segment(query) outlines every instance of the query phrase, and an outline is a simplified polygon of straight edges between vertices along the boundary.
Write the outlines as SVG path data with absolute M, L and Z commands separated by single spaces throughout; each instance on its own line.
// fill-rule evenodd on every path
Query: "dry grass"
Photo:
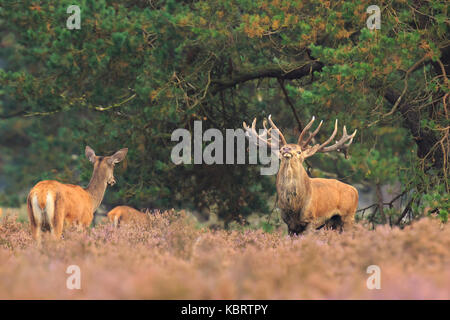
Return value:
M 305 236 L 290 238 L 281 230 L 267 234 L 260 230 L 215 231 L 199 228 L 183 213 L 165 212 L 151 215 L 147 224 L 123 226 L 116 230 L 106 223 L 81 233 L 71 230 L 66 231 L 62 242 L 47 242 L 40 248 L 36 248 L 31 239 L 27 224 L 21 223 L 10 217 L 2 218 L 0 227 L 0 299 L 73 299 L 132 299 L 382 299 L 450 299 L 450 237 L 449 226 L 430 219 L 423 219 L 402 230 L 383 227 L 370 231 L 359 225 L 351 232 L 338 233 L 322 230 Z M 67 290 L 66 285 L 66 267 L 77 264 L 81 269 L 82 290 Z M 373 264 L 381 266 L 381 290 L 367 290 L 367 267 Z

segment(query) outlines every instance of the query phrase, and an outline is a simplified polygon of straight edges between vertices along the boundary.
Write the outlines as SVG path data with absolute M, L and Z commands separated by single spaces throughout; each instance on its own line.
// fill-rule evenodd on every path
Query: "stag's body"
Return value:
M 86 147 L 86 155 L 94 165 L 94 169 L 91 180 L 87 188 L 83 188 L 76 185 L 64 184 L 54 180 L 48 180 L 37 183 L 31 190 L 27 199 L 28 214 L 33 238 L 39 242 L 41 238 L 41 231 L 49 231 L 55 240 L 60 238 L 63 230 L 64 224 L 74 224 L 80 227 L 88 227 L 92 222 L 94 213 L 102 201 L 108 184 L 114 185 L 115 181 L 113 174 L 114 164 L 122 160 L 127 153 L 127 149 L 122 149 L 112 156 L 108 157 L 97 157 L 94 152 L 90 147 Z
M 334 179 L 313 178 L 309 178 L 307 173 L 303 166 L 300 162 L 282 161 L 277 177 L 278 207 L 281 209 L 282 219 L 288 226 L 289 233 L 294 234 L 301 233 L 307 229 L 315 229 L 324 225 L 333 217 L 339 216 L 344 228 L 350 226 L 353 222 L 358 203 L 358 192 L 354 187 Z
M 333 145 L 327 147 L 337 133 L 337 120 L 334 131 L 330 138 L 320 145 L 308 145 L 318 132 L 322 124 L 322 121 L 315 131 L 309 134 L 308 139 L 304 137 L 314 121 L 314 117 L 301 133 L 296 144 L 287 144 L 285 139 L 281 132 L 272 121 L 269 115 L 269 121 L 272 127 L 268 130 L 264 125 L 264 134 L 258 135 L 255 128 L 256 118 L 253 122 L 250 129 L 244 122 L 244 126 L 250 139 L 259 145 L 263 143 L 269 145 L 271 149 L 281 160 L 276 184 L 278 196 L 278 206 L 282 212 L 282 218 L 287 225 L 290 234 L 299 234 L 308 229 L 315 229 L 325 225 L 336 227 L 340 226 L 346 228 L 353 224 L 354 218 L 358 203 L 358 191 L 351 186 L 334 179 L 310 178 L 303 166 L 304 160 L 318 152 L 346 151 L 356 134 L 356 130 L 352 135 L 348 135 L 344 125 L 342 138 Z
M 119 223 L 128 223 L 134 221 L 140 221 L 145 219 L 146 218 L 146 214 L 131 207 L 127 206 L 118 206 L 113 209 L 109 211 L 107 215 L 109 220 L 113 223 L 115 227 L 118 227 Z

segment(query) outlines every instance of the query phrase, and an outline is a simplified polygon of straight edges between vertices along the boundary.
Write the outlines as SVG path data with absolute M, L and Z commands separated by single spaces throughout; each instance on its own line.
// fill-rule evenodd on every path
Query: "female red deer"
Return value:
M 55 239 L 60 239 L 65 221 L 68 225 L 73 223 L 80 226 L 87 227 L 91 224 L 94 213 L 101 203 L 108 184 L 113 186 L 116 182 L 113 173 L 115 165 L 124 159 L 127 153 L 128 149 L 121 149 L 111 156 L 96 156 L 94 151 L 87 145 L 85 151 L 86 156 L 94 166 L 93 173 L 89 185 L 85 188 L 75 185 L 65 184 L 52 180 L 41 181 L 32 188 L 27 198 L 28 214 L 33 238 L 40 242 L 41 231 L 49 231 Z
M 268 131 L 264 123 L 264 132 L 259 136 L 255 130 L 256 117 L 249 128 L 244 121 L 243 125 L 248 135 L 258 145 L 264 143 L 281 158 L 280 168 L 277 176 L 276 185 L 278 196 L 278 205 L 281 210 L 282 219 L 288 226 L 289 234 L 299 234 L 308 229 L 315 229 L 327 224 L 341 224 L 345 228 L 353 224 L 354 218 L 358 203 L 358 192 L 354 187 L 334 179 L 310 178 L 303 166 L 304 160 L 318 152 L 344 151 L 346 152 L 356 134 L 356 130 L 349 136 L 344 125 L 342 138 L 333 145 L 326 147 L 335 138 L 337 131 L 337 119 L 332 135 L 323 144 L 310 145 L 311 140 L 318 132 L 322 124 L 322 121 L 313 133 L 308 132 L 314 121 L 314 116 L 301 133 L 296 144 L 287 144 L 285 138 L 269 116 L 270 127 Z M 304 137 L 307 132 L 309 137 Z M 277 134 L 271 134 L 272 130 Z
M 116 228 L 121 223 L 128 223 L 134 221 L 144 221 L 147 216 L 146 214 L 131 207 L 127 206 L 118 206 L 113 209 L 107 213 L 108 218 L 114 225 Z

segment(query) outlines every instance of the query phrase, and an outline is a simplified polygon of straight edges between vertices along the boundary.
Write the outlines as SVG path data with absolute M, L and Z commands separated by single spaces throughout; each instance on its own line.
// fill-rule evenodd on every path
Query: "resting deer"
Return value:
M 118 227 L 119 223 L 128 223 L 132 221 L 138 221 L 143 220 L 146 218 L 146 214 L 131 207 L 127 206 L 118 206 L 109 211 L 107 215 L 109 220 L 113 223 L 115 227 Z
M 89 185 L 85 188 L 76 185 L 64 184 L 54 180 L 48 180 L 37 183 L 31 190 L 27 198 L 28 214 L 33 238 L 40 243 L 41 231 L 49 231 L 54 239 L 60 239 L 63 229 L 64 223 L 69 224 L 74 224 L 84 227 L 88 227 L 92 222 L 94 213 L 102 202 L 106 189 L 108 184 L 113 186 L 116 182 L 113 173 L 115 165 L 124 159 L 127 153 L 128 149 L 121 149 L 111 156 L 96 156 L 94 151 L 87 145 L 84 153 L 94 167 L 92 176 Z
M 331 146 L 326 146 L 335 138 L 337 131 L 337 119 L 332 135 L 322 144 L 309 145 L 311 141 L 318 132 L 323 122 L 321 121 L 315 131 L 310 134 L 309 130 L 314 121 L 314 116 L 301 133 L 296 144 L 288 144 L 280 131 L 269 116 L 268 118 L 271 128 L 267 130 L 265 122 L 263 133 L 259 136 L 255 129 L 256 117 L 249 128 L 244 121 L 243 125 L 248 137 L 252 139 L 257 145 L 266 144 L 281 160 L 280 168 L 276 180 L 276 185 L 278 196 L 278 205 L 281 210 L 282 219 L 288 226 L 289 234 L 298 234 L 310 229 L 316 229 L 326 224 L 335 223 L 337 218 L 342 227 L 346 228 L 353 224 L 354 218 L 358 203 L 358 192 L 354 187 L 334 179 L 310 178 L 303 166 L 304 160 L 318 152 L 342 151 L 346 152 L 356 134 L 356 130 L 349 136 L 344 125 L 342 138 Z

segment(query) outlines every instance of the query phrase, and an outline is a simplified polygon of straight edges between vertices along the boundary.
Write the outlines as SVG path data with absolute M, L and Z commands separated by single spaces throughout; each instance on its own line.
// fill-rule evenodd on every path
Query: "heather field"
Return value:
M 184 212 L 171 211 L 151 213 L 146 224 L 123 225 L 118 230 L 107 224 L 102 224 L 83 232 L 68 230 L 64 232 L 64 240 L 56 242 L 46 241 L 39 249 L 33 244 L 27 223 L 18 221 L 14 216 L 3 217 L 0 223 L 0 299 L 221 299 L 450 299 L 450 237 L 449 226 L 430 218 L 421 219 L 403 229 L 381 226 L 372 230 L 358 223 L 352 231 L 340 233 L 324 230 L 297 237 L 288 237 L 283 227 L 268 233 L 259 229 L 243 228 L 229 231 L 209 229 L 200 225 Z M 69 290 L 66 286 L 68 265 L 79 265 L 81 272 L 81 290 Z M 381 290 L 369 290 L 365 284 L 369 276 L 366 272 L 368 265 L 378 265 L 381 270 Z

